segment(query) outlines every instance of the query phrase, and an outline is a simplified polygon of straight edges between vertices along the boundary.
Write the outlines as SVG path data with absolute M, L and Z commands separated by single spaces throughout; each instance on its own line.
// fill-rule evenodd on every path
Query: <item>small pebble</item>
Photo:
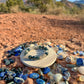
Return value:
M 48 67 L 42 69 L 44 75 L 45 74 L 46 74 L 50 72 L 50 68 Z
M 84 75 L 84 66 L 80 66 L 79 68 L 78 66 L 78 71 L 79 73 Z
M 39 78 L 39 74 L 37 73 L 32 73 L 28 75 L 30 76 L 28 77 L 35 79 Z
M 22 78 L 16 77 L 14 79 L 15 83 L 20 84 L 24 83 L 24 80 Z
M 45 81 L 39 78 L 39 79 L 36 80 L 36 83 L 39 84 L 45 84 Z
M 58 73 L 53 76 L 53 77 L 56 83 L 59 83 L 62 79 L 63 78 L 62 74 Z
M 76 65 L 79 66 L 83 66 L 84 64 L 84 60 L 82 58 L 78 58 L 76 61 Z
M 84 82 L 84 75 L 81 75 L 78 79 L 78 81 L 83 82 Z

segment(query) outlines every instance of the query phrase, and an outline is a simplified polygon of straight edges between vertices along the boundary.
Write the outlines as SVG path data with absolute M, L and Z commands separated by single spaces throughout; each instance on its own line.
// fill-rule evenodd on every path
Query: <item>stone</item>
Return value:
M 51 42 L 47 42 L 44 44 L 48 45 L 51 45 Z
M 66 67 L 71 68 L 76 67 L 76 65 L 70 64 L 66 64 Z
M 6 65 L 10 65 L 10 61 L 8 59 L 4 59 L 5 66 Z
M 75 55 L 78 53 L 74 52 L 72 53 Z
M 10 76 L 11 76 L 15 77 L 16 75 L 16 73 L 12 71 L 7 71 L 7 75 Z
M 71 63 L 71 59 L 68 55 L 68 57 L 65 58 L 67 59 L 65 59 L 67 63 Z
M 54 75 L 53 78 L 57 84 L 58 83 L 62 80 L 63 77 L 62 74 L 58 73 Z
M 63 50 L 60 46 L 59 49 L 59 50 Z
M 0 75 L 0 77 L 4 77 L 5 76 L 5 72 L 1 72 Z
M 22 74 L 24 73 L 20 74 L 20 76 L 19 77 L 24 79 L 25 81 L 28 77 L 28 74 Z
M 78 67 L 78 71 L 79 73 L 84 75 L 84 66 L 80 66 L 82 67 Z
M 68 81 L 62 81 L 60 82 L 58 83 L 60 84 L 69 84 Z
M 64 81 L 69 81 L 69 78 L 67 76 L 63 76 Z
M 76 61 L 76 65 L 79 66 L 83 66 L 84 64 L 84 60 L 82 58 L 78 58 Z
M 79 54 L 79 56 L 83 56 L 84 54 L 83 55 L 84 52 L 82 51 L 80 51 Z
M 58 50 L 57 53 L 58 54 L 64 51 L 62 50 Z
M 15 84 L 13 81 L 8 83 L 6 84 Z
M 67 71 L 69 70 L 66 68 L 61 68 L 61 73 L 63 74 Z
M 64 75 L 68 77 L 69 79 L 70 75 L 71 77 L 70 72 L 66 71 L 68 72 L 64 72 Z
M 61 56 L 60 54 L 57 58 L 60 60 L 64 59 L 63 58 L 62 54 Z
M 13 79 L 13 76 L 9 76 L 5 78 L 6 83 L 8 83 L 12 81 L 13 81 L 14 77 Z
M 14 51 L 16 54 L 16 52 L 21 53 L 22 51 L 23 50 L 21 46 L 17 47 Z
M 45 84 L 45 81 L 39 78 L 39 79 L 36 80 L 36 83 L 39 84 Z
M 72 70 L 70 71 L 77 72 L 78 68 L 79 67 L 75 67 L 71 69 Z
M 32 73 L 28 75 L 30 76 L 28 77 L 35 79 L 39 78 L 39 74 L 37 73 Z
M 50 68 L 48 67 L 44 68 L 42 68 L 43 74 L 46 74 L 50 72 Z
M 38 73 L 43 76 L 43 73 L 41 69 L 40 70 L 39 68 Z
M 78 81 L 83 82 L 84 82 L 84 75 L 80 75 L 78 79 Z
M 15 61 L 13 59 L 9 59 L 10 63 L 14 63 Z
M 14 79 L 15 83 L 20 84 L 24 83 L 24 80 L 22 78 L 16 77 Z

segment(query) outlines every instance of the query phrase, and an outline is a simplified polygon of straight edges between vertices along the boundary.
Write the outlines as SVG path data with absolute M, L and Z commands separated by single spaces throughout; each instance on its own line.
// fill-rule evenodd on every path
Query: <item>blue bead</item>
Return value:
M 79 51 L 76 51 L 76 53 L 79 53 Z
M 1 72 L 0 75 L 0 77 L 4 77 L 5 76 L 5 72 Z
M 63 74 L 67 71 L 69 70 L 66 68 L 61 68 L 62 75 Z
M 10 54 L 11 52 L 11 50 L 9 50 L 6 52 Z
M 58 52 L 57 50 L 57 54 L 61 53 L 62 51 L 63 53 L 63 50 L 59 50 Z
M 44 74 L 48 74 L 46 73 L 50 72 L 50 68 L 48 67 L 42 69 L 43 73 Z
M 45 84 L 45 81 L 39 78 L 39 79 L 36 80 L 36 83 L 39 84 Z
M 72 53 L 75 55 L 78 53 L 74 52 Z
M 25 81 L 28 77 L 28 74 L 24 74 L 22 73 L 19 77 L 24 79 Z
M 39 74 L 37 73 L 32 73 L 28 76 L 31 78 L 36 79 L 39 77 Z
M 13 51 L 16 52 L 21 53 L 23 49 L 21 48 L 23 47 L 18 47 Z
M 16 77 L 14 79 L 15 83 L 20 84 L 24 83 L 24 80 L 22 78 Z
M 63 58 L 62 54 L 61 56 L 60 54 L 58 57 L 59 60 L 62 60 Z
M 59 45 L 57 45 L 55 46 L 59 47 Z
M 78 58 L 76 61 L 76 65 L 79 66 L 83 66 L 84 64 L 84 60 L 82 58 Z
M 80 51 L 79 54 L 81 56 L 83 56 L 83 51 Z
M 59 50 L 61 50 L 63 49 L 59 47 Z
M 53 46 L 47 45 L 51 48 Z

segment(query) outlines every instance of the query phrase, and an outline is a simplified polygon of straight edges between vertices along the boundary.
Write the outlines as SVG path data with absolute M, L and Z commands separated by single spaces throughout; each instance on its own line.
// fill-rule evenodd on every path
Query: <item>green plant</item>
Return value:
M 9 12 L 8 11 L 8 7 L 4 4 L 2 4 L 4 3 L 0 4 L 0 12 L 5 13 Z

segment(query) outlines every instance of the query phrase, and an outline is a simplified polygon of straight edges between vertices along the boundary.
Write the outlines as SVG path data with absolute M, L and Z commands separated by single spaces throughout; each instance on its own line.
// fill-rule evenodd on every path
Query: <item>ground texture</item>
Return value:
M 5 65 L 3 64 L 2 66 L 2 63 L 4 52 L 17 46 L 20 44 L 31 41 L 40 41 L 38 42 L 50 41 L 54 44 L 58 44 L 60 43 L 66 45 L 71 49 L 71 53 L 74 50 L 84 50 L 84 24 L 81 24 L 77 18 L 69 17 L 65 17 L 50 15 L 37 15 L 25 13 L 19 13 L 15 14 L 1 14 L 0 17 L 0 67 L 4 67 Z M 80 83 L 75 80 L 74 74 L 73 72 L 73 77 L 71 81 L 71 84 L 84 84 L 84 83 Z M 19 63 L 20 61 L 18 56 L 17 58 L 14 59 L 16 59 L 16 63 L 12 66 L 23 66 L 20 62 L 18 65 L 18 61 Z M 24 84 L 33 84 L 33 80 L 32 80 L 28 78 L 29 83 L 27 82 Z M 3 84 L 5 84 L 4 81 L 1 81 L 0 83 Z

